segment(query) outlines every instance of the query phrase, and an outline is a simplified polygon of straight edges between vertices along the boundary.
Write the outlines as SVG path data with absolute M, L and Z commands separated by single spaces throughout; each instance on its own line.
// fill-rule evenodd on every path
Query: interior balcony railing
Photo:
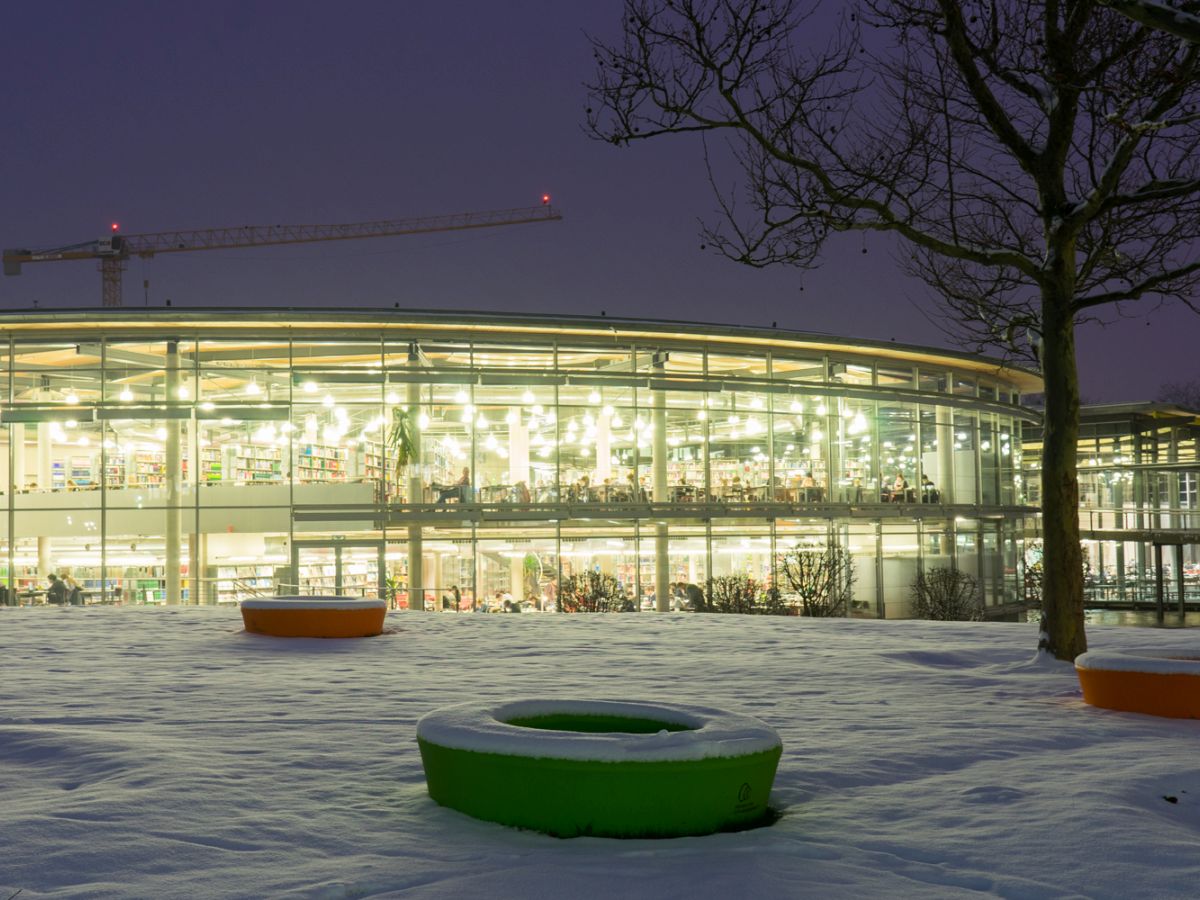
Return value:
M 1080 528 L 1085 539 L 1106 540 L 1155 541 L 1154 534 L 1164 532 L 1180 532 L 1197 534 L 1197 539 L 1183 543 L 1200 543 L 1200 507 L 1171 507 L 1129 504 L 1121 507 L 1080 507 Z
M 611 520 L 644 521 L 798 518 L 912 519 L 985 518 L 1023 518 L 1036 512 L 1031 507 L 905 502 L 850 503 L 819 500 L 797 502 L 776 499 L 760 500 L 632 501 L 604 503 L 596 500 L 509 502 L 467 502 L 419 503 L 385 502 L 348 504 L 297 504 L 292 508 L 295 521 L 364 523 L 376 528 L 409 526 L 417 524 L 584 520 Z

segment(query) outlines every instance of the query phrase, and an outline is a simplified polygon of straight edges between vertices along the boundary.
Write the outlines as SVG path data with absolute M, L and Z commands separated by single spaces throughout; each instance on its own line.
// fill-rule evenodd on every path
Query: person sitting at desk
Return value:
M 519 481 L 514 489 L 516 502 L 522 504 L 529 504 L 531 501 L 531 493 L 525 481 Z
M 900 471 L 898 471 L 893 482 L 891 492 L 891 501 L 896 503 L 909 501 L 909 484 Z
M 438 488 L 439 496 L 436 504 L 441 504 L 452 498 L 457 498 L 460 503 L 468 502 L 470 491 L 470 472 L 469 467 L 464 467 L 460 478 L 452 485 Z
M 590 483 L 589 476 L 583 474 L 580 478 L 576 486 L 576 494 L 578 502 L 590 502 L 592 499 L 592 493 Z
M 921 484 L 922 498 L 922 503 L 940 503 L 940 494 L 933 482 L 929 479 L 927 475 L 922 474 Z
M 674 495 L 676 502 L 688 502 L 692 500 L 694 496 L 694 488 L 688 482 L 685 476 L 680 475 L 679 482 L 674 491 Z
M 611 478 L 605 478 L 600 489 L 600 498 L 602 502 L 610 502 L 615 499 L 614 488 Z
M 69 605 L 83 605 L 83 595 L 82 588 L 71 575 L 65 574 L 62 579 L 66 594 L 66 600 Z
M 67 601 L 67 592 L 65 584 L 60 580 L 56 574 L 51 573 L 47 576 L 50 582 L 50 585 L 46 593 L 47 602 L 54 605 L 65 605 Z
M 810 470 L 803 473 L 799 480 L 797 490 L 797 499 L 806 502 L 814 502 L 820 499 L 821 490 Z

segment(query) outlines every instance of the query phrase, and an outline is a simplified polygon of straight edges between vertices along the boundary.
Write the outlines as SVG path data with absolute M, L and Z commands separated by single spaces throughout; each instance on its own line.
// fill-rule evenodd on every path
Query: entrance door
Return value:
M 298 594 L 304 596 L 335 596 L 377 598 L 386 596 L 383 582 L 384 564 L 384 542 L 367 540 L 348 541 L 296 541 L 293 545 L 293 565 L 298 581 Z

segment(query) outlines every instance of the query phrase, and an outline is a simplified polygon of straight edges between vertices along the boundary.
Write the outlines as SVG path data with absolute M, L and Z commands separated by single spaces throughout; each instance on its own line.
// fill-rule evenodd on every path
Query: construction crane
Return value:
M 543 195 L 541 206 L 406 219 L 375 221 L 345 224 L 291 225 L 250 225 L 225 228 L 171 231 L 123 235 L 115 222 L 111 234 L 92 241 L 46 249 L 7 249 L 3 251 L 3 271 L 5 275 L 20 275 L 23 264 L 88 259 L 98 260 L 102 287 L 102 302 L 105 307 L 122 307 L 122 277 L 130 257 L 151 258 L 157 254 L 331 241 L 475 229 L 555 221 L 563 218 L 550 204 L 550 195 Z

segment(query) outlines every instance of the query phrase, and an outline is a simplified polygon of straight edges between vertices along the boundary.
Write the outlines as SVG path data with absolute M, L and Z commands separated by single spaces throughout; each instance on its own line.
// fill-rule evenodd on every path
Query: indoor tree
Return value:
M 1076 466 L 1079 402 L 1075 338 L 1078 323 L 1173 299 L 1188 304 L 1200 270 L 1200 124 L 1197 46 L 1132 20 L 1093 0 L 958 2 L 931 0 L 847 4 L 836 22 L 801 0 L 625 0 L 620 41 L 592 40 L 597 70 L 589 89 L 588 128 L 594 137 L 620 145 L 675 134 L 722 135 L 727 148 L 704 146 L 721 215 L 703 228 L 704 243 L 741 264 L 815 266 L 826 237 L 845 231 L 883 231 L 898 237 L 903 268 L 931 285 L 948 331 L 971 349 L 1029 356 L 1041 366 L 1045 395 L 1042 489 L 1045 575 L 1041 648 L 1068 660 L 1086 649 Z M 731 195 L 715 188 L 728 166 L 738 186 Z

